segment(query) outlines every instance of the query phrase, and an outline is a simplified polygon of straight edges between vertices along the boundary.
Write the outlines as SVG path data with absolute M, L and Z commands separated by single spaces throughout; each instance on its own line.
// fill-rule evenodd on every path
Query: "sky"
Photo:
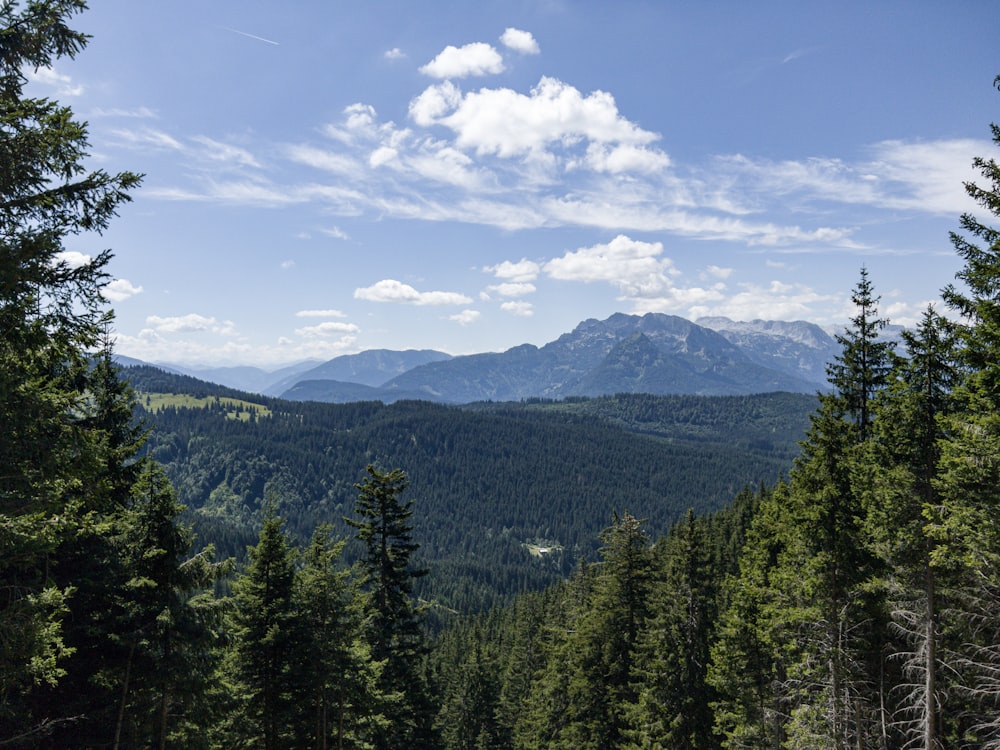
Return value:
M 977 211 L 961 185 L 976 178 L 972 157 L 998 157 L 988 125 L 1000 120 L 1000 94 L 992 84 L 1000 69 L 1000 15 L 994 1 L 817 2 L 494 0 L 370 0 L 365 2 L 221 0 L 96 0 L 73 24 L 93 37 L 80 56 L 31 73 L 31 93 L 57 98 L 89 124 L 90 168 L 144 173 L 143 183 L 104 234 L 69 238 L 65 257 L 72 264 L 109 247 L 114 253 L 107 295 L 116 313 L 116 351 L 147 361 L 213 366 L 253 365 L 267 369 L 371 349 L 435 349 L 457 355 L 545 344 L 590 318 L 646 313 L 813 322 L 840 327 L 851 317 L 850 292 L 865 267 L 891 323 L 912 325 L 962 266 L 948 239 L 963 212 Z

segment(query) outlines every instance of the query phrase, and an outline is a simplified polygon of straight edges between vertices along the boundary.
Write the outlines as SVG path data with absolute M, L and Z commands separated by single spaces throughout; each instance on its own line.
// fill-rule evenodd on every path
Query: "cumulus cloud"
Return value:
M 492 273 L 498 278 L 506 279 L 515 282 L 527 282 L 534 281 L 537 277 L 541 270 L 541 266 L 535 262 L 522 258 L 519 262 L 504 261 L 498 265 L 484 267 L 484 271 Z
M 510 27 L 504 31 L 500 38 L 501 43 L 506 47 L 522 54 L 526 54 L 535 55 L 540 53 L 540 49 L 538 43 L 530 32 Z
M 148 316 L 145 323 L 153 331 L 160 333 L 176 333 L 209 332 L 224 335 L 233 335 L 235 331 L 235 324 L 231 321 L 219 321 L 215 318 L 192 313 L 187 315 L 166 317 L 156 316 Z
M 549 145 L 571 146 L 583 140 L 598 144 L 618 144 L 636 149 L 650 144 L 660 138 L 657 134 L 644 130 L 619 114 L 613 95 L 600 91 L 584 96 L 575 88 L 554 78 L 543 77 L 527 96 L 508 88 L 484 89 L 461 96 L 456 88 L 448 83 L 432 87 L 416 98 L 411 106 L 411 117 L 420 125 L 440 124 L 455 132 L 457 147 L 475 150 L 478 155 L 490 154 L 505 158 L 542 154 Z M 601 157 L 588 159 L 602 163 L 607 171 L 613 166 L 602 151 Z M 621 163 L 635 160 L 634 154 L 628 159 L 622 158 Z
M 295 317 L 316 318 L 314 317 L 337 318 L 347 317 L 345 313 L 336 309 L 307 309 L 305 310 L 300 310 L 295 313 Z
M 388 50 L 383 55 L 385 59 L 390 60 L 396 60 L 405 58 L 406 54 L 400 48 L 396 47 Z
M 451 78 L 463 78 L 469 76 L 479 76 L 501 73 L 504 69 L 502 56 L 489 44 L 478 42 L 465 45 L 459 48 L 449 45 L 430 62 L 420 68 L 420 72 L 431 77 L 442 79 Z
M 533 317 L 534 311 L 532 303 L 524 301 L 509 301 L 501 304 L 500 306 L 502 310 L 518 317 Z
M 384 279 L 369 287 L 355 289 L 353 298 L 376 302 L 391 302 L 423 306 L 430 305 L 460 305 L 472 303 L 472 299 L 461 293 L 439 291 L 423 292 L 417 291 L 414 287 L 393 279 Z
M 463 326 L 471 324 L 478 320 L 480 316 L 480 312 L 472 309 L 465 309 L 459 313 L 449 316 L 449 320 L 456 322 Z
M 836 295 L 822 294 L 807 285 L 796 283 L 790 284 L 774 280 L 767 284 L 740 283 L 738 292 L 722 298 L 714 304 L 708 304 L 709 300 L 692 302 L 688 310 L 692 318 L 707 316 L 723 316 L 735 320 L 771 319 L 776 320 L 789 320 L 808 319 L 818 322 L 823 322 L 817 315 L 818 305 L 828 306 L 840 300 Z
M 104 296 L 113 301 L 122 301 L 143 292 L 143 287 L 134 285 L 126 279 L 115 279 L 108 284 L 103 290 Z
M 679 274 L 670 258 L 659 258 L 664 250 L 661 242 L 651 243 L 635 240 L 623 235 L 617 235 L 611 242 L 578 249 L 546 262 L 544 269 L 547 275 L 555 279 L 588 282 L 607 282 L 619 288 L 626 297 L 652 297 L 666 293 L 672 288 L 671 277 Z
M 437 120 L 458 107 L 462 100 L 462 91 L 449 80 L 443 83 L 428 87 L 411 101 L 408 109 L 409 115 L 418 126 L 427 127 L 435 124 Z
M 516 297 L 523 296 L 534 293 L 537 290 L 534 284 L 526 282 L 510 282 L 491 286 L 488 288 L 503 297 Z
M 331 321 L 327 321 L 316 325 L 295 329 L 295 333 L 304 337 L 318 337 L 341 336 L 344 334 L 353 334 L 359 332 L 359 327 L 353 324 Z

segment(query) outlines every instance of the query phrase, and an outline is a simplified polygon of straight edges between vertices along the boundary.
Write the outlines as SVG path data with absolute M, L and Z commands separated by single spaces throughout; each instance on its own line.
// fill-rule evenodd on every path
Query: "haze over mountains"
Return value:
M 239 389 L 288 399 L 333 402 L 416 399 L 453 403 L 589 396 L 619 393 L 730 395 L 778 391 L 812 393 L 826 386 L 826 366 L 840 349 L 834 337 L 811 322 L 762 321 L 739 322 L 719 317 L 691 320 L 652 312 L 643 316 L 616 314 L 603 321 L 589 319 L 541 348 L 527 343 L 502 352 L 455 356 L 432 350 L 374 350 L 338 357 L 326 362 L 305 362 L 269 373 L 253 367 L 195 368 L 166 364 L 160 367 Z M 121 358 L 125 365 L 136 361 Z

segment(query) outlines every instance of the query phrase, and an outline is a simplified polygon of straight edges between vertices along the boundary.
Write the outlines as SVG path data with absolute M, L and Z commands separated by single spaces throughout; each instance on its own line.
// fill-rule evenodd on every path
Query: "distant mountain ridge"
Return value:
M 556 398 L 624 393 L 732 395 L 778 391 L 813 393 L 825 383 L 825 365 L 837 350 L 836 341 L 817 326 L 807 323 L 785 324 L 761 321 L 726 326 L 726 319 L 712 319 L 718 330 L 675 316 L 652 313 L 641 316 L 616 314 L 603 321 L 591 319 L 581 322 L 574 330 L 541 347 L 525 344 L 503 352 L 466 355 L 423 364 L 408 370 L 367 393 L 371 398 L 387 402 L 416 397 L 439 402 L 514 401 L 535 397 Z M 282 394 L 284 398 L 298 400 L 349 401 L 353 387 L 312 380 Z
M 632 315 L 617 313 L 604 320 L 589 319 L 540 348 L 528 343 L 500 352 L 453 356 L 434 350 L 373 350 L 341 356 L 320 364 L 305 363 L 273 373 L 247 372 L 254 368 L 219 368 L 203 371 L 171 366 L 175 369 L 235 388 L 294 400 L 339 403 L 367 400 L 390 402 L 418 399 L 457 404 L 484 401 L 515 401 L 530 398 L 564 398 L 568 396 L 597 396 L 619 393 L 737 395 L 778 391 L 812 393 L 826 387 L 826 366 L 840 350 L 835 338 L 817 325 L 803 321 L 735 321 L 721 317 L 702 318 L 693 322 L 677 316 L 655 313 Z

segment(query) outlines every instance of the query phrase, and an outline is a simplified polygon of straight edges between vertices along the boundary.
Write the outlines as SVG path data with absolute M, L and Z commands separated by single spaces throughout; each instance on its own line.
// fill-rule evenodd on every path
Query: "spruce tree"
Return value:
M 363 608 L 359 594 L 350 578 L 350 570 L 339 565 L 345 542 L 333 542 L 329 524 L 316 529 L 303 557 L 303 566 L 296 572 L 294 594 L 297 640 L 294 690 L 300 710 L 297 722 L 297 747 L 314 747 L 318 750 L 367 747 L 370 739 L 384 722 L 380 712 L 381 698 L 376 687 L 383 666 L 372 661 L 368 644 L 363 639 Z
M 954 412 L 953 389 L 958 373 L 955 357 L 954 326 L 929 307 L 916 330 L 903 332 L 906 356 L 897 358 L 889 385 L 875 402 L 876 423 L 867 452 L 856 465 L 855 485 L 859 487 L 864 503 L 865 529 L 873 552 L 883 562 L 883 570 L 872 582 L 883 591 L 893 630 L 892 655 L 886 665 L 896 686 L 888 698 L 896 714 L 890 728 L 900 743 L 906 741 L 928 749 L 940 746 L 946 714 L 942 707 L 947 693 L 942 644 L 941 614 L 953 605 L 954 582 L 949 570 L 937 563 L 937 545 L 933 535 L 928 533 L 928 521 L 935 517 L 941 502 L 938 481 L 941 446 L 946 418 Z
M 412 500 L 401 502 L 399 495 L 407 489 L 409 482 L 401 468 L 385 472 L 368 465 L 366 481 L 355 485 L 359 493 L 355 506 L 356 518 L 347 520 L 357 531 L 356 537 L 364 544 L 364 553 L 360 562 L 363 577 L 362 584 L 368 595 L 368 616 L 367 635 L 373 660 L 384 663 L 378 689 L 387 699 L 384 712 L 389 724 L 376 735 L 375 747 L 387 749 L 404 746 L 413 748 L 430 747 L 433 743 L 432 723 L 435 710 L 431 705 L 422 668 L 425 646 L 421 623 L 422 614 L 415 604 L 412 593 L 413 581 L 428 571 L 412 566 L 411 557 L 419 547 L 412 539 Z
M 673 528 L 668 536 L 658 542 L 656 551 L 659 574 L 651 599 L 651 616 L 641 635 L 633 678 L 639 692 L 630 708 L 630 748 L 676 748 L 680 750 L 702 750 L 716 746 L 711 708 L 716 695 L 707 682 L 710 643 L 716 616 L 716 597 L 704 520 L 696 519 L 690 509 L 685 520 Z
M 25 71 L 47 67 L 62 57 L 73 57 L 86 46 L 87 36 L 68 27 L 69 19 L 87 7 L 82 0 L 40 0 L 21 7 L 15 1 L 0 4 L 0 362 L 0 450 L 5 466 L 0 475 L 0 587 L 6 593 L 0 600 L 0 741 L 17 737 L 26 744 L 37 744 L 52 730 L 71 725 L 79 718 L 68 705 L 38 701 L 39 691 L 58 685 L 73 647 L 64 641 L 63 628 L 74 587 L 69 570 L 57 581 L 55 552 L 86 523 L 84 506 L 95 503 L 92 468 L 108 462 L 104 444 L 85 419 L 91 374 L 89 353 L 98 346 L 106 316 L 101 290 L 108 281 L 109 251 L 95 252 L 92 260 L 77 267 L 62 257 L 66 237 L 104 230 L 140 179 L 127 171 L 116 175 L 84 169 L 88 146 L 86 127 L 55 101 L 24 97 Z
M 933 525 L 937 545 L 934 559 L 941 566 L 957 566 L 966 593 L 960 609 L 963 645 L 952 666 L 962 672 L 962 690 L 976 716 L 972 732 L 981 747 L 1000 747 L 1000 629 L 996 615 L 1000 605 L 1000 504 L 997 489 L 1000 484 L 1000 230 L 986 224 L 970 212 L 961 216 L 962 233 L 951 233 L 952 244 L 965 264 L 956 276 L 964 286 L 949 285 L 943 292 L 944 301 L 962 317 L 960 356 L 966 371 L 956 391 L 960 409 L 947 420 L 947 435 L 942 445 L 940 485 L 942 501 Z M 966 190 L 986 214 L 1000 218 L 1000 166 L 994 158 L 978 157 L 973 163 L 985 182 L 965 184 Z M 990 125 L 994 144 L 1000 146 L 1000 126 Z M 1000 75 L 993 82 L 1000 88 Z
M 237 704 L 236 713 L 231 717 L 232 733 L 238 743 L 258 744 L 268 750 L 278 750 L 292 745 L 295 739 L 298 708 L 295 700 L 297 675 L 294 668 L 301 662 L 296 652 L 296 627 L 293 601 L 295 552 L 282 528 L 283 521 L 269 513 L 264 519 L 257 546 L 249 548 L 249 562 L 245 571 L 233 584 L 233 605 L 228 630 L 232 645 L 228 658 L 227 672 Z

